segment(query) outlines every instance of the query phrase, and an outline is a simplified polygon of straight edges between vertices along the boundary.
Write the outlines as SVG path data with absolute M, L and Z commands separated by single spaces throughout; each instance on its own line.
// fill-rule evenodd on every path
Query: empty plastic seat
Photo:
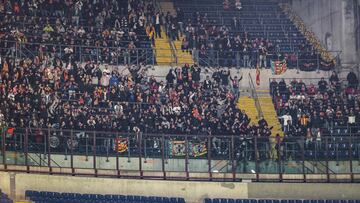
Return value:
M 216 203 L 220 203 L 220 199 L 213 199 L 213 201 L 211 202 Z
M 204 201 L 204 203 L 212 203 L 212 199 L 208 198 L 205 198 Z
M 228 199 L 220 199 L 220 203 L 228 203 Z

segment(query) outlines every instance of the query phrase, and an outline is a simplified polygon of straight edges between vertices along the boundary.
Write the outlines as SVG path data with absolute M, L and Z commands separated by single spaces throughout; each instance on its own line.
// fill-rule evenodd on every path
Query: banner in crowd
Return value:
M 185 156 L 186 154 L 186 142 L 184 141 L 177 141 L 173 140 L 175 141 L 170 141 L 170 147 L 171 155 L 176 156 Z
M 126 152 L 128 149 L 128 147 L 129 143 L 127 138 L 116 138 L 115 141 L 115 148 L 114 150 L 120 153 Z
M 6 131 L 6 138 L 12 138 L 14 134 L 14 128 L 8 128 Z
M 256 69 L 256 85 L 259 86 L 260 86 L 260 70 L 258 66 Z
M 203 156 L 203 155 L 207 154 L 206 142 L 205 144 L 205 142 L 201 142 L 199 143 L 192 143 L 192 147 L 191 148 L 192 152 L 192 156 L 195 157 Z
M 169 155 L 172 156 L 185 156 L 186 154 L 186 142 L 184 141 L 180 141 L 172 140 L 174 141 L 169 141 Z M 204 155 L 207 154 L 207 150 L 206 143 L 204 142 L 196 142 L 198 143 L 193 142 L 189 142 L 188 144 L 189 156 L 195 157 L 199 157 Z
M 275 75 L 280 75 L 286 72 L 287 68 L 287 64 L 286 60 L 281 60 L 283 61 L 277 60 L 272 61 L 274 60 L 271 61 L 271 66 L 272 74 Z

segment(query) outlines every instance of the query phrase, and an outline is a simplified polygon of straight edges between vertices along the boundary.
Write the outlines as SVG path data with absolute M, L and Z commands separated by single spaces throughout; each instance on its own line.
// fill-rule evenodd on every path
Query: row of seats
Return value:
M 290 200 L 268 199 L 225 199 L 219 198 L 213 199 L 207 198 L 203 201 L 206 203 L 360 203 L 360 200 Z
M 1 192 L 1 189 L 0 192 L 0 203 L 13 203 L 13 201 L 5 194 Z
M 63 193 L 43 191 L 37 191 L 27 190 L 25 193 L 26 198 L 37 203 L 79 203 L 119 203 L 117 202 L 126 203 L 185 203 L 184 198 L 172 197 L 171 198 L 167 197 L 144 196 L 124 195 L 112 195 L 90 194 L 68 193 Z

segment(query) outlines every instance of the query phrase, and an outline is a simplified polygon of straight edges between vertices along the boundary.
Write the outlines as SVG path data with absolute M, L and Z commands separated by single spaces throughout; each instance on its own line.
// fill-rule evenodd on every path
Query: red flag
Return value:
M 256 83 L 258 87 L 260 84 L 260 71 L 259 67 L 257 67 L 256 72 Z

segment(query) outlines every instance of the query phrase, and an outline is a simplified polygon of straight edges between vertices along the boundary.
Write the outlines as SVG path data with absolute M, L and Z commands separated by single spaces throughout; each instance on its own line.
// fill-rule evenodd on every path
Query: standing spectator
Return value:
M 156 14 L 154 18 L 155 18 L 154 20 L 155 24 L 155 28 L 156 38 L 162 38 L 161 35 L 161 26 L 162 22 L 160 13 L 159 12 L 157 13 Z
M 352 71 L 350 71 L 347 76 L 347 80 L 349 85 L 349 87 L 356 89 L 357 89 L 358 85 L 359 82 L 357 77 L 355 73 Z

